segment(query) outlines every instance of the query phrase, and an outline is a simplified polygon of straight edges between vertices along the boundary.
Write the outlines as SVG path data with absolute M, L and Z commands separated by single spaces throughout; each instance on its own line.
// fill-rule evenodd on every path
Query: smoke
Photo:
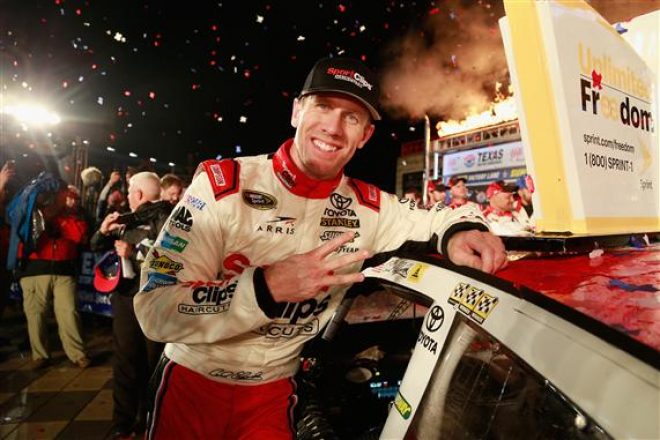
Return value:
M 381 102 L 385 110 L 394 118 L 421 119 L 425 113 L 436 120 L 464 119 L 466 115 L 485 111 L 496 97 L 496 82 L 504 83 L 501 90 L 507 90 L 510 80 L 502 41 L 497 20 L 505 14 L 502 0 L 450 0 L 436 3 L 439 7 L 429 10 L 420 26 L 385 48 L 383 55 L 381 86 L 382 90 Z M 588 0 L 586 1 L 610 23 L 627 20 L 631 18 L 660 8 L 660 0 Z
M 383 107 L 395 118 L 419 119 L 425 114 L 438 119 L 461 119 L 471 112 L 485 110 L 495 97 L 495 82 L 509 83 L 508 69 L 497 21 L 504 13 L 502 4 L 491 4 L 484 1 L 465 1 L 452 0 L 443 3 L 436 9 L 437 13 L 429 13 L 420 28 L 411 31 L 399 40 L 385 48 L 381 82 Z

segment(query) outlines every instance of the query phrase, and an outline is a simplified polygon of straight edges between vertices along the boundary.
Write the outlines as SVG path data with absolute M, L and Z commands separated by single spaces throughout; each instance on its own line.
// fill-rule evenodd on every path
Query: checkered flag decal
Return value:
M 492 310 L 498 303 L 499 299 L 486 293 L 484 293 L 482 297 L 477 304 L 475 310 L 474 308 L 475 313 L 485 319 L 489 315 Z
M 474 287 L 467 283 L 459 282 L 454 288 L 447 301 L 456 307 L 460 312 L 481 324 L 488 316 L 499 302 L 499 298 L 485 292 L 485 290 Z
M 453 304 L 453 303 L 460 302 L 465 292 L 470 288 L 469 284 L 460 282 L 454 289 L 449 299 L 449 302 Z
M 472 288 L 467 293 L 463 301 L 463 305 L 465 306 L 470 310 L 474 309 L 477 302 L 481 296 L 485 292 L 480 289 Z

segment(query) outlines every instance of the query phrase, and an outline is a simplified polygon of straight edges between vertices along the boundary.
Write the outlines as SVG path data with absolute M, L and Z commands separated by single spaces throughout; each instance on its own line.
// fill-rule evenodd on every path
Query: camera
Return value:
M 154 218 L 157 213 L 156 210 L 150 210 L 148 207 L 147 209 L 143 209 L 138 212 L 130 212 L 123 214 L 119 215 L 116 221 L 117 224 L 122 224 L 129 228 L 136 226 L 145 224 L 150 222 Z

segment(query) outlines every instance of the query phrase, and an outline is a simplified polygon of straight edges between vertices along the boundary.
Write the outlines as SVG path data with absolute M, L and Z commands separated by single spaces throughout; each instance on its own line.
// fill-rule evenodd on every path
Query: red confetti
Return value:
M 156 40 L 156 41 L 153 42 L 154 47 L 158 47 L 160 46 L 160 42 Z
M 126 90 L 123 92 L 124 96 L 128 97 L 131 96 L 131 92 L 128 90 Z
M 211 52 L 211 56 L 216 56 L 217 52 L 216 50 L 212 50 Z
M 93 69 L 91 70 L 96 70 L 97 68 L 97 64 L 92 64 L 91 68 Z
M 338 6 L 338 10 L 342 13 L 344 13 L 346 11 L 346 7 L 342 4 L 339 4 Z
M 111 142 L 114 142 L 116 139 L 116 135 L 114 133 L 110 133 L 109 138 Z
M 440 9 L 438 8 L 434 8 L 429 11 L 429 15 L 434 15 L 439 13 L 440 11 Z
M 383 25 L 384 29 L 389 29 L 389 23 L 385 22 Z
M 215 66 L 216 64 L 216 60 L 210 60 L 209 63 L 211 66 Z
M 57 5 L 60 5 L 61 4 L 61 0 L 56 0 L 53 2 Z
M 211 30 L 215 32 L 216 31 L 218 30 L 218 26 L 215 24 L 214 23 L 211 27 Z
M 47 19 L 43 17 L 40 19 L 41 24 L 42 23 L 43 24 L 47 23 Z
M 81 16 L 79 15 L 83 15 L 82 14 L 81 8 L 80 10 L 79 8 L 75 10 L 76 15 Z
M 243 73 L 243 76 L 247 79 L 249 79 L 251 75 L 251 73 L 249 69 L 245 69 Z
M 200 88 L 201 87 L 200 84 L 192 84 L 192 90 L 196 90 Z
M 360 57 L 360 58 L 363 62 L 366 61 L 367 58 L 366 55 L 362 54 Z
M 151 91 L 150 91 L 148 95 L 150 99 L 154 100 L 156 96 L 155 92 Z

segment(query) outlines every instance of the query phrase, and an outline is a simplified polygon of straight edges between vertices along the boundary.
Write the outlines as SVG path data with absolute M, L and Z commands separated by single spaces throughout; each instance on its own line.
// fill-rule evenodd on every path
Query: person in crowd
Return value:
M 486 193 L 489 200 L 489 207 L 484 211 L 484 215 L 489 222 L 494 233 L 501 236 L 512 235 L 528 235 L 532 233 L 533 228 L 529 218 L 525 210 L 516 211 L 514 208 L 514 196 L 513 194 L 516 190 L 516 186 L 506 185 L 504 181 L 497 181 L 490 184 L 487 189 Z
M 114 248 L 119 256 L 130 266 L 129 271 L 135 275 L 131 278 L 126 276 L 126 271 L 112 297 L 113 323 L 113 347 L 114 351 L 113 366 L 113 438 L 128 438 L 134 434 L 139 435 L 144 431 L 146 412 L 145 398 L 147 382 L 159 359 L 163 345 L 147 339 L 142 332 L 136 319 L 133 304 L 133 296 L 138 292 L 139 271 L 145 257 L 170 213 L 172 207 L 169 202 L 159 201 L 161 192 L 160 181 L 156 174 L 149 172 L 141 172 L 132 176 L 129 182 L 128 203 L 134 218 L 126 225 L 119 212 L 108 214 L 91 240 L 92 251 L 101 251 Z M 163 247 L 171 242 L 164 238 Z
M 532 218 L 533 212 L 532 195 L 534 191 L 534 184 L 531 176 L 527 175 L 518 177 L 516 181 L 517 189 L 517 194 L 518 196 L 516 202 L 515 211 L 519 212 L 522 209 L 524 209 L 527 215 L 527 217 Z
M 87 230 L 87 225 L 83 218 L 74 210 L 67 209 L 67 198 L 71 196 L 69 189 L 63 185 L 54 195 L 46 193 L 39 194 L 37 217 L 43 218 L 44 229 L 36 241 L 36 246 L 16 272 L 23 292 L 23 302 L 32 354 L 32 368 L 37 369 L 49 364 L 52 356 L 48 346 L 47 319 L 49 302 L 53 302 L 60 339 L 66 356 L 81 369 L 90 366 L 90 360 L 86 355 L 81 332 L 80 317 L 76 308 L 76 295 L 77 289 L 76 276 L 79 247 L 84 240 Z
M 467 180 L 463 177 L 451 177 L 448 183 L 450 195 L 450 202 L 448 206 L 453 209 L 466 205 L 474 207 L 476 206 L 473 202 L 469 201 L 469 193 L 468 188 L 466 185 Z
M 11 275 L 7 268 L 7 252 L 9 245 L 9 237 L 10 229 L 5 218 L 5 211 L 6 205 L 9 199 L 7 184 L 15 177 L 15 166 L 13 161 L 7 161 L 0 170 L 0 320 L 7 302 L 11 281 Z
M 85 218 L 93 220 L 95 225 L 96 217 L 96 211 L 101 189 L 103 185 L 103 173 L 96 167 L 90 166 L 81 171 L 82 190 L 81 199 L 81 206 L 85 213 Z
M 435 181 L 429 180 L 428 185 L 428 199 L 427 208 L 431 208 L 434 204 L 441 203 L 444 205 L 446 201 L 446 193 L 447 187 L 440 181 Z
M 109 201 L 110 195 L 117 192 L 122 196 L 124 195 L 123 184 L 121 180 L 121 173 L 117 170 L 111 171 L 111 173 L 107 183 L 100 192 L 97 205 L 96 216 L 97 223 L 99 223 L 111 212 L 109 208 Z M 118 198 L 115 194 L 114 200 L 115 204 Z
M 139 172 L 138 169 L 132 166 L 127 166 L 125 171 L 124 178 L 124 182 L 122 186 L 122 189 L 125 195 L 129 194 L 128 193 L 128 187 L 131 177 Z
M 127 212 L 131 209 L 128 207 L 127 196 L 118 188 L 111 191 L 108 196 L 107 201 L 106 215 L 114 212 L 123 213 Z
M 165 225 L 142 270 L 141 290 L 134 299 L 136 314 L 147 337 L 168 343 L 156 373 L 157 392 L 149 428 L 149 438 L 294 438 L 290 415 L 297 398 L 293 381 L 303 344 L 318 334 L 332 316 L 350 285 L 365 280 L 360 271 L 363 261 L 372 254 L 396 250 L 409 240 L 426 241 L 436 237 L 434 250 L 445 255 L 452 262 L 493 273 L 507 263 L 502 241 L 490 233 L 480 211 L 472 208 L 428 210 L 409 205 L 367 183 L 345 176 L 343 170 L 358 149 L 364 148 L 381 116 L 377 110 L 378 92 L 374 74 L 359 61 L 347 58 L 324 58 L 314 65 L 293 105 L 291 123 L 295 130 L 294 138 L 285 141 L 273 155 L 203 162 L 180 204 Z
M 414 201 L 417 206 L 421 206 L 422 204 L 422 199 L 421 195 L 417 189 L 413 187 L 409 187 L 404 190 L 403 199 L 405 200 Z
M 183 181 L 177 175 L 169 173 L 171 174 L 166 174 L 160 179 L 161 185 L 161 200 L 167 201 L 173 205 L 176 205 L 180 199 L 183 192 Z

